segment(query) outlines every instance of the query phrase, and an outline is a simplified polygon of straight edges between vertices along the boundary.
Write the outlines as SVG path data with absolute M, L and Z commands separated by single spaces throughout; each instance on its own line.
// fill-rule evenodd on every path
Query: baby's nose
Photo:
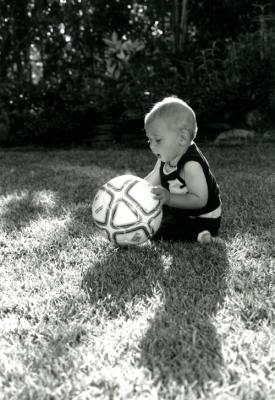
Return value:
M 153 152 L 155 148 L 155 144 L 151 142 L 150 143 L 150 147 Z

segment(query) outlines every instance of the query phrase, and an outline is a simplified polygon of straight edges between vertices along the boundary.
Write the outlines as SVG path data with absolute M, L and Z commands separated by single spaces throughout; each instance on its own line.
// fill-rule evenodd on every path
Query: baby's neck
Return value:
M 178 163 L 178 162 L 182 156 L 186 153 L 188 149 L 194 142 L 192 141 L 188 146 L 184 148 L 180 154 L 172 160 L 165 163 L 168 167 L 169 168 L 171 169 L 176 167 Z

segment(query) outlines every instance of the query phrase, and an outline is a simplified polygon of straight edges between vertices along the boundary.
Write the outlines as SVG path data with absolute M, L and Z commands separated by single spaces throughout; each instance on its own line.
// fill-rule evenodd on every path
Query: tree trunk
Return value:
M 188 0 L 174 0 L 173 5 L 172 21 L 174 40 L 174 52 L 177 53 L 181 52 L 183 50 L 187 32 L 187 6 Z
M 188 0 L 182 0 L 181 5 L 181 15 L 179 29 L 179 51 L 183 50 L 184 44 L 186 39 L 187 29 L 187 6 Z

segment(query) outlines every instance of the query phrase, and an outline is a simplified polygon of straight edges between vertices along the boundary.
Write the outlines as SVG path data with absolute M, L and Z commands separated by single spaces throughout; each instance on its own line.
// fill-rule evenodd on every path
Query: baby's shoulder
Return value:
M 179 170 L 179 174 L 183 179 L 187 176 L 193 175 L 191 176 L 200 175 L 203 171 L 203 169 L 200 163 L 196 160 L 188 160 Z

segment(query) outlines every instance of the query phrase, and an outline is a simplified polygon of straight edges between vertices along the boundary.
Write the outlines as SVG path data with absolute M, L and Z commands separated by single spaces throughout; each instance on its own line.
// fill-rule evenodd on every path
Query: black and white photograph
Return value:
M 275 220 L 275 1 L 269 0 L 0 0 L 0 400 L 275 400 L 275 261 L 274 255 Z

